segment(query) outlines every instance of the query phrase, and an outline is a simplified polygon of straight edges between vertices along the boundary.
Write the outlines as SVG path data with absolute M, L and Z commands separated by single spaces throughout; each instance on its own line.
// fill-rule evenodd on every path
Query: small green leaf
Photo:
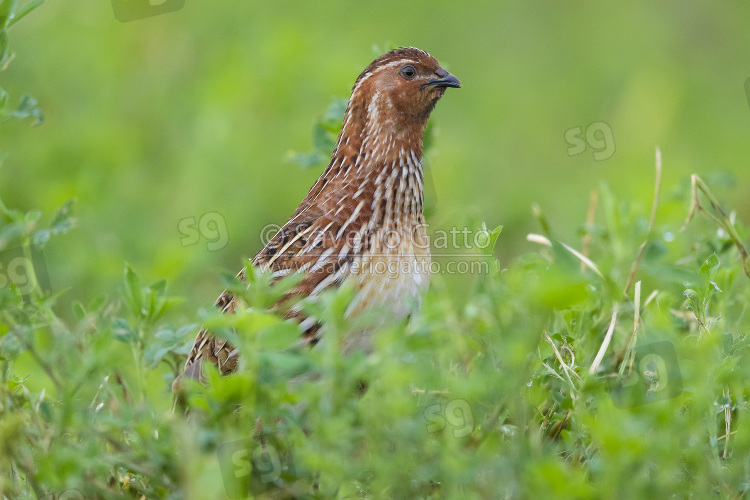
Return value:
M 137 275 L 130 266 L 126 264 L 125 271 L 125 286 L 124 295 L 127 303 L 132 313 L 137 317 L 141 317 L 143 313 L 142 308 L 142 298 L 140 281 Z
M 9 27 L 13 26 L 31 12 L 44 3 L 45 0 L 31 0 L 22 7 L 16 11 L 12 17 L 9 21 L 7 25 Z
M 330 132 L 323 124 L 319 122 L 314 126 L 313 141 L 314 147 L 319 150 L 331 149 L 333 145 L 330 143 L 332 142 L 329 137 Z
M 339 126 L 343 119 L 345 112 L 349 99 L 347 98 L 339 98 L 332 101 L 327 108 L 324 119 L 326 121 L 335 121 L 339 122 Z
M 712 280 L 716 272 L 719 267 L 720 263 L 718 256 L 714 252 L 704 263 L 700 269 L 700 273 L 705 276 Z
M 44 117 L 42 112 L 37 106 L 37 101 L 32 96 L 24 95 L 21 99 L 18 108 L 10 113 L 10 116 L 20 119 L 31 117 L 34 119 L 32 125 L 35 126 L 40 125 L 43 121 Z
M 91 312 L 98 312 L 102 307 L 105 303 L 107 299 L 107 296 L 103 294 L 97 296 L 90 300 L 86 309 Z
M 167 297 L 169 298 L 159 299 L 153 313 L 149 318 L 150 323 L 154 323 L 161 319 L 165 314 L 184 302 L 184 297 Z
M 28 225 L 32 225 L 36 224 L 41 217 L 41 211 L 35 210 L 31 210 L 24 215 L 24 222 Z
M 83 320 L 86 314 L 86 312 L 82 304 L 78 301 L 74 301 L 73 306 L 72 304 L 73 310 L 73 314 L 77 321 L 79 321 Z
M 12 223 L 7 225 L 0 230 L 0 249 L 8 247 L 24 233 L 24 228 L 22 224 L 16 223 Z
M 132 343 L 138 340 L 138 336 L 136 331 L 132 330 L 130 326 L 125 319 L 121 318 L 116 318 L 112 325 L 112 334 L 115 339 L 121 342 L 128 343 Z
M 41 247 L 45 246 L 49 240 L 52 232 L 48 229 L 41 229 L 35 233 L 32 240 L 33 244 L 37 245 Z
M 549 358 L 554 355 L 554 351 L 551 345 L 546 340 L 539 343 L 539 354 L 541 360 L 545 360 Z
M 54 234 L 64 234 L 72 227 L 74 219 L 71 218 L 72 213 L 75 206 L 76 200 L 72 199 L 65 202 L 57 211 L 50 224 L 50 228 Z
M 8 26 L 13 14 L 17 7 L 18 0 L 3 0 L 0 3 L 0 27 L 4 28 Z

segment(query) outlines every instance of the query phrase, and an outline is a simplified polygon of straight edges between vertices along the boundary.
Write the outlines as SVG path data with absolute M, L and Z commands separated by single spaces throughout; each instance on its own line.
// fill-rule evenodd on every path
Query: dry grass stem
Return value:
M 562 242 L 559 242 L 565 249 L 581 261 L 584 266 L 589 268 L 602 278 L 603 276 L 597 265 L 588 258 L 576 250 Z M 545 236 L 533 233 L 529 233 L 527 236 L 527 241 L 536 243 L 551 247 L 552 247 L 551 241 L 547 238 Z
M 652 233 L 659 202 L 659 195 L 662 172 L 662 161 L 660 149 L 657 146 L 655 153 L 655 170 L 656 168 L 654 194 L 648 228 L 646 238 L 640 246 L 638 252 L 636 260 L 633 262 L 623 294 L 627 297 L 634 280 L 641 261 L 645 253 L 646 248 Z
M 632 373 L 632 368 L 634 363 L 635 353 L 635 347 L 637 340 L 638 327 L 640 322 L 640 307 L 641 285 L 641 281 L 638 281 L 635 285 L 634 310 L 634 315 L 633 332 L 629 344 L 632 348 L 628 368 L 628 373 Z
M 586 232 L 582 239 L 582 254 L 588 258 L 592 236 L 591 231 L 591 227 L 594 225 L 596 209 L 598 205 L 599 193 L 599 188 L 594 188 L 590 194 L 590 200 L 587 213 L 586 222 Z M 581 266 L 581 271 L 584 271 L 585 266 L 582 261 Z
M 571 368 L 564 361 L 559 351 L 553 341 L 548 334 L 547 331 L 543 331 L 545 338 L 549 342 L 552 347 L 558 361 L 562 366 L 567 379 L 573 389 L 575 386 L 568 373 L 572 373 L 578 380 L 581 380 L 580 376 Z
M 589 370 L 589 374 L 595 374 L 604 356 L 612 338 L 618 315 L 618 305 L 615 304 L 609 326 L 599 350 Z
M 718 201 L 705 183 L 696 173 L 691 176 L 691 202 L 686 219 L 680 231 L 684 231 L 696 212 L 700 210 L 704 213 L 726 232 L 739 252 L 744 272 L 750 279 L 750 256 L 734 226 L 734 221 L 730 219 L 721 207 Z M 701 203 L 699 195 L 701 192 L 707 197 L 712 208 L 719 216 L 705 209 Z

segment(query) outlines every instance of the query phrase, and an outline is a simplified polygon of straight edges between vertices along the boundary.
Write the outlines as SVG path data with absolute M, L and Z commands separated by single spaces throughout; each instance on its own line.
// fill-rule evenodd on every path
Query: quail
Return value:
M 462 83 L 426 52 L 411 46 L 388 51 L 368 65 L 355 81 L 330 162 L 287 222 L 252 260 L 250 264 L 271 273 L 273 281 L 294 273 L 304 273 L 302 278 L 285 297 L 311 297 L 350 280 L 357 292 L 346 314 L 352 316 L 377 308 L 390 318 L 403 318 L 419 307 L 420 299 L 430 282 L 430 254 L 423 209 L 423 173 L 422 164 L 423 136 L 428 118 L 447 88 L 460 88 Z M 176 389 L 183 376 L 202 379 L 201 363 L 213 363 L 223 375 L 235 371 L 240 353 L 229 343 L 202 329 L 198 334 L 186 362 L 184 371 L 172 387 Z M 322 326 L 314 317 L 307 317 L 296 307 L 290 307 L 284 315 L 299 322 L 302 332 L 301 342 L 312 345 L 319 341 Z M 369 346 L 371 331 L 357 332 L 346 338 L 344 352 Z M 215 302 L 222 312 L 231 313 L 238 307 L 238 299 L 227 290 Z M 245 269 L 239 273 L 240 280 L 245 278 Z

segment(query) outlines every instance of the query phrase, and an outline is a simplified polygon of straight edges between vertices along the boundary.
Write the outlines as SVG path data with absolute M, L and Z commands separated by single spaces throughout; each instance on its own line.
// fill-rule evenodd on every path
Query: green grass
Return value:
M 313 307 L 327 325 L 326 337 L 314 350 L 290 348 L 299 332 L 296 325 L 265 311 L 281 291 L 268 286 L 268 277 L 254 272 L 246 289 L 228 281 L 252 306 L 230 317 L 206 310 L 199 320 L 237 344 L 243 354 L 239 373 L 225 378 L 211 371 L 208 387 L 191 384 L 174 412 L 168 386 L 178 371 L 197 325 L 180 326 L 164 281 L 146 287 L 128 265 L 119 297 L 74 305 L 75 321 L 62 321 L 56 312 L 56 299 L 37 285 L 24 300 L 16 284 L 2 289 L 0 381 L 1 492 L 10 499 L 76 490 L 86 498 L 240 498 L 250 494 L 263 498 L 539 498 L 742 498 L 750 484 L 750 440 L 747 429 L 750 365 L 747 335 L 748 278 L 737 243 L 747 237 L 747 228 L 722 214 L 707 185 L 696 179 L 697 215 L 682 232 L 683 217 L 659 221 L 652 228 L 643 206 L 622 202 L 603 184 L 593 220 L 584 230 L 590 236 L 588 265 L 555 239 L 501 268 L 490 253 L 476 258 L 489 264 L 459 308 L 448 296 L 446 282 L 438 274 L 422 308 L 409 322 L 379 330 L 373 354 L 340 357 L 337 340 L 352 327 L 343 318 L 352 290 L 328 294 Z M 37 226 L 38 215 L 3 209 L 3 245 L 22 247 L 69 226 L 69 206 L 64 207 L 50 229 Z

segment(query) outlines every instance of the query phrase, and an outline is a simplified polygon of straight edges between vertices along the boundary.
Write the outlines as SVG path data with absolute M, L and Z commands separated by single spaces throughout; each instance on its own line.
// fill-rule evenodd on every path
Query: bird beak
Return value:
M 436 78 L 429 81 L 422 85 L 422 90 L 426 87 L 448 87 L 459 88 L 461 87 L 461 83 L 458 78 L 448 72 L 441 67 L 435 74 L 440 78 Z

